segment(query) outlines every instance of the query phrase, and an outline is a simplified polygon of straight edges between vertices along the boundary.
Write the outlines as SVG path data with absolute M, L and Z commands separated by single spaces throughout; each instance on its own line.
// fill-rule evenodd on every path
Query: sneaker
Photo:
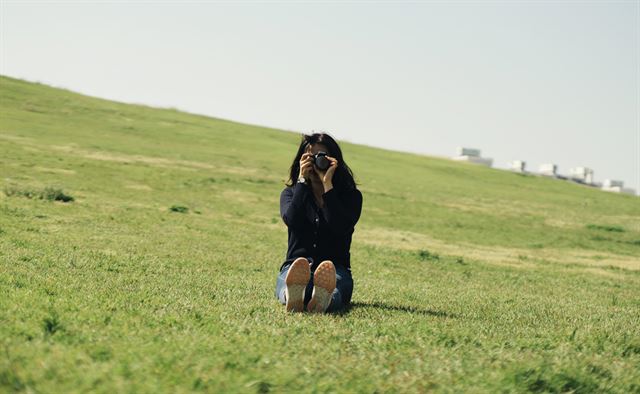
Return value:
M 330 260 L 325 260 L 317 267 L 314 273 L 314 284 L 312 297 L 307 306 L 307 311 L 315 313 L 321 313 L 326 311 L 330 304 L 333 292 L 336 287 L 336 270 L 334 265 Z
M 304 297 L 306 288 L 310 278 L 310 270 L 308 261 L 305 257 L 300 257 L 295 260 L 290 267 L 287 273 L 285 280 L 286 287 L 285 291 L 286 307 L 286 312 L 302 312 L 304 309 Z

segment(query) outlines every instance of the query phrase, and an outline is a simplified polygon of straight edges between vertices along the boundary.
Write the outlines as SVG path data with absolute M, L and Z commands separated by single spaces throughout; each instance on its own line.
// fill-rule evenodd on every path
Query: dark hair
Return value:
M 328 150 L 327 155 L 333 157 L 338 160 L 338 166 L 333 176 L 333 185 L 336 190 L 342 191 L 356 188 L 356 184 L 352 171 L 346 163 L 343 158 L 342 152 L 336 140 L 327 133 L 314 133 L 310 135 L 303 134 L 301 142 L 290 169 L 290 175 L 286 186 L 293 186 L 297 181 L 300 169 L 299 162 L 308 145 L 313 145 L 317 143 L 323 144 Z

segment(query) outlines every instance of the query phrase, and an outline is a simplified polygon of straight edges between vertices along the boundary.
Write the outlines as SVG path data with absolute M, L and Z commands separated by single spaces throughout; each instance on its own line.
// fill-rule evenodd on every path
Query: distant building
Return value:
M 492 166 L 493 160 L 492 158 L 484 158 L 480 156 L 481 151 L 479 149 L 458 147 L 457 150 L 457 155 L 452 158 L 453 160 L 470 162 L 472 163 L 484 165 L 490 167 Z
M 555 164 L 543 164 L 539 166 L 539 172 L 541 175 L 550 176 L 556 177 L 558 175 L 557 172 L 558 166 Z
M 480 154 L 482 152 L 478 149 L 470 148 L 458 147 L 457 150 L 457 155 L 460 156 L 467 156 L 480 157 Z
M 588 184 L 590 185 L 594 183 L 593 176 L 594 173 L 592 169 L 584 167 L 577 167 L 570 169 L 569 178 L 575 181 L 582 183 Z
M 619 180 L 614 180 L 606 179 L 603 183 L 603 187 L 622 187 L 624 186 L 624 182 Z
M 524 161 L 519 160 L 515 160 L 511 162 L 510 167 L 512 171 L 519 172 L 525 172 L 526 162 Z
M 605 191 L 635 195 L 635 190 L 630 188 L 624 188 L 624 182 L 619 180 L 612 180 L 608 179 L 604 181 L 601 189 Z

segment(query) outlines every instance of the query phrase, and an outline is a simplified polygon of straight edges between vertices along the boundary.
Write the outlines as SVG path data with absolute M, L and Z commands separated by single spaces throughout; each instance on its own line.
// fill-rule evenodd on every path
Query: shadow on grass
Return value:
M 343 316 L 349 314 L 354 309 L 380 309 L 388 311 L 412 313 L 413 314 L 419 314 L 427 316 L 450 318 L 455 318 L 457 315 L 442 311 L 427 309 L 422 309 L 410 306 L 394 305 L 389 304 L 377 301 L 371 302 L 360 302 L 356 301 L 350 303 L 348 306 L 338 311 L 332 312 L 334 315 Z

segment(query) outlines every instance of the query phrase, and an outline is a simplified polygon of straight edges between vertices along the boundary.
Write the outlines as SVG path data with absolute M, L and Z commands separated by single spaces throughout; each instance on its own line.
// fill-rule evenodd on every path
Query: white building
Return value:
M 484 165 L 490 167 L 492 166 L 493 160 L 492 158 L 484 158 L 480 156 L 481 151 L 479 149 L 458 147 L 457 150 L 457 156 L 452 157 L 453 160 L 470 162 L 472 163 Z
M 611 192 L 622 193 L 628 194 L 635 195 L 635 190 L 630 188 L 624 188 L 624 182 L 619 180 L 614 180 L 606 179 L 602 186 L 602 190 Z
M 622 187 L 624 186 L 624 182 L 619 180 L 614 180 L 606 179 L 603 183 L 603 187 L 609 187 L 607 188 L 614 187 Z
M 517 172 L 521 172 L 521 173 L 525 172 L 526 162 L 524 161 L 519 160 L 515 160 L 510 163 L 510 169 L 513 171 Z
M 549 176 L 553 176 L 553 177 L 557 176 L 557 172 L 558 166 L 555 164 L 546 163 L 548 164 L 543 164 L 539 166 L 539 173 L 542 175 Z
M 585 167 L 576 167 L 571 169 L 570 168 L 569 177 L 572 179 L 583 183 L 590 184 L 594 184 L 593 175 L 594 173 L 592 169 Z

